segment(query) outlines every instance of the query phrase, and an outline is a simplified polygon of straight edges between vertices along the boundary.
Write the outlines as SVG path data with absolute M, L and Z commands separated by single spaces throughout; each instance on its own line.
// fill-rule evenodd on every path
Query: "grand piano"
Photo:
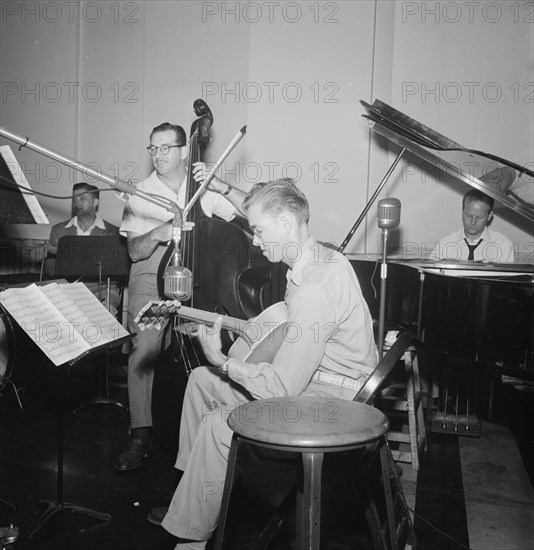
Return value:
M 534 266 L 531 254 L 530 262 L 509 264 L 448 261 L 429 261 L 425 258 L 412 259 L 389 257 L 385 280 L 379 264 L 386 256 L 346 254 L 356 272 L 374 320 L 380 317 L 380 292 L 385 294 L 384 314 L 386 330 L 406 328 L 417 334 L 430 352 L 431 360 L 438 369 L 433 369 L 437 383 L 437 407 L 432 424 L 433 430 L 469 435 L 479 434 L 478 416 L 474 412 L 481 377 L 490 371 L 490 405 L 495 374 L 512 376 L 527 381 L 534 379 Z M 372 105 L 362 102 L 372 131 L 386 138 L 400 152 L 371 199 L 339 249 L 343 251 L 402 156 L 407 152 L 436 167 L 439 171 L 482 191 L 518 214 L 530 228 L 534 228 L 534 206 L 514 194 L 514 182 L 521 178 L 534 186 L 534 173 L 523 167 L 493 155 L 467 149 L 377 99 Z M 475 168 L 488 166 L 489 160 L 494 168 L 489 175 Z M 465 165 L 471 168 L 469 173 L 464 170 Z

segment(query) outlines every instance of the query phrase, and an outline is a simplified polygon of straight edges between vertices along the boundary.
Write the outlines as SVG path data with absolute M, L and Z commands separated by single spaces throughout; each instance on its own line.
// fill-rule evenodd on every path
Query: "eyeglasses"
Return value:
M 179 148 L 183 146 L 181 145 L 168 145 L 164 144 L 164 145 L 158 147 L 153 145 L 149 146 L 146 148 L 148 152 L 151 156 L 155 156 L 157 153 L 158 149 L 160 150 L 161 154 L 166 155 L 169 153 L 170 149 L 175 147 Z

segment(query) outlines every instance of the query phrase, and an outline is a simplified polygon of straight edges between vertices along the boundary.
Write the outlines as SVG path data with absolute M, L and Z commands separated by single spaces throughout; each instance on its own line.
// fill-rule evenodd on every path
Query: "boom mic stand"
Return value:
M 189 211 L 205 190 L 224 161 L 246 134 L 246 124 L 236 134 L 221 156 L 189 202 L 182 211 L 177 204 L 164 197 L 144 192 L 138 189 L 133 185 L 103 173 L 63 154 L 48 148 L 23 136 L 0 126 L 0 136 L 20 144 L 19 152 L 24 146 L 85 174 L 90 175 L 108 184 L 120 193 L 137 196 L 162 208 L 174 214 L 173 232 L 174 250 L 172 265 L 167 266 L 165 273 L 165 294 L 173 299 L 185 300 L 190 298 L 192 291 L 192 274 L 188 269 L 180 265 L 181 261 L 179 251 L 179 246 L 182 231 L 191 229 L 190 224 L 184 222 Z
M 379 311 L 378 348 L 379 354 L 379 358 L 382 358 L 384 341 L 385 325 L 386 284 L 387 278 L 387 242 L 389 230 L 398 226 L 400 222 L 400 216 L 401 204 L 399 200 L 395 198 L 383 199 L 378 202 L 378 227 L 382 229 L 382 249 L 381 276 Z
M 195 203 L 206 189 L 216 173 L 224 161 L 246 133 L 246 126 L 243 126 L 236 134 L 231 142 L 211 170 L 188 203 L 185 206 L 180 215 L 176 214 L 173 223 L 173 236 L 174 248 L 172 257 L 172 261 L 166 268 L 164 274 L 164 294 L 173 300 L 185 301 L 190 299 L 193 293 L 193 274 L 187 267 L 183 266 L 180 254 L 180 246 L 182 231 L 191 229 L 190 223 L 186 221 L 188 214 Z

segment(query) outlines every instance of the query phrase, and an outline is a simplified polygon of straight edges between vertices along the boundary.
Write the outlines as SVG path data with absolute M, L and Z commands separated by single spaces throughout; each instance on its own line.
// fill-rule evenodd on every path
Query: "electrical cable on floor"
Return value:
M 412 508 L 408 507 L 409 511 L 411 512 L 432 529 L 443 536 L 450 540 L 462 548 L 466 550 L 473 550 L 472 548 L 461 543 L 443 531 L 438 528 L 429 521 L 419 514 Z

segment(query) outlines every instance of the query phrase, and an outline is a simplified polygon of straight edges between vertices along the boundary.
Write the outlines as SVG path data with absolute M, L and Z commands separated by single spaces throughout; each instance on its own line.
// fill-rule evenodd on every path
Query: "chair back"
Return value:
M 417 345 L 418 341 L 416 336 L 408 331 L 405 331 L 400 334 L 395 342 L 380 361 L 375 369 L 363 386 L 362 386 L 353 400 L 362 403 L 370 403 L 377 393 L 381 388 L 388 375 L 393 371 L 399 360 L 411 345 Z

